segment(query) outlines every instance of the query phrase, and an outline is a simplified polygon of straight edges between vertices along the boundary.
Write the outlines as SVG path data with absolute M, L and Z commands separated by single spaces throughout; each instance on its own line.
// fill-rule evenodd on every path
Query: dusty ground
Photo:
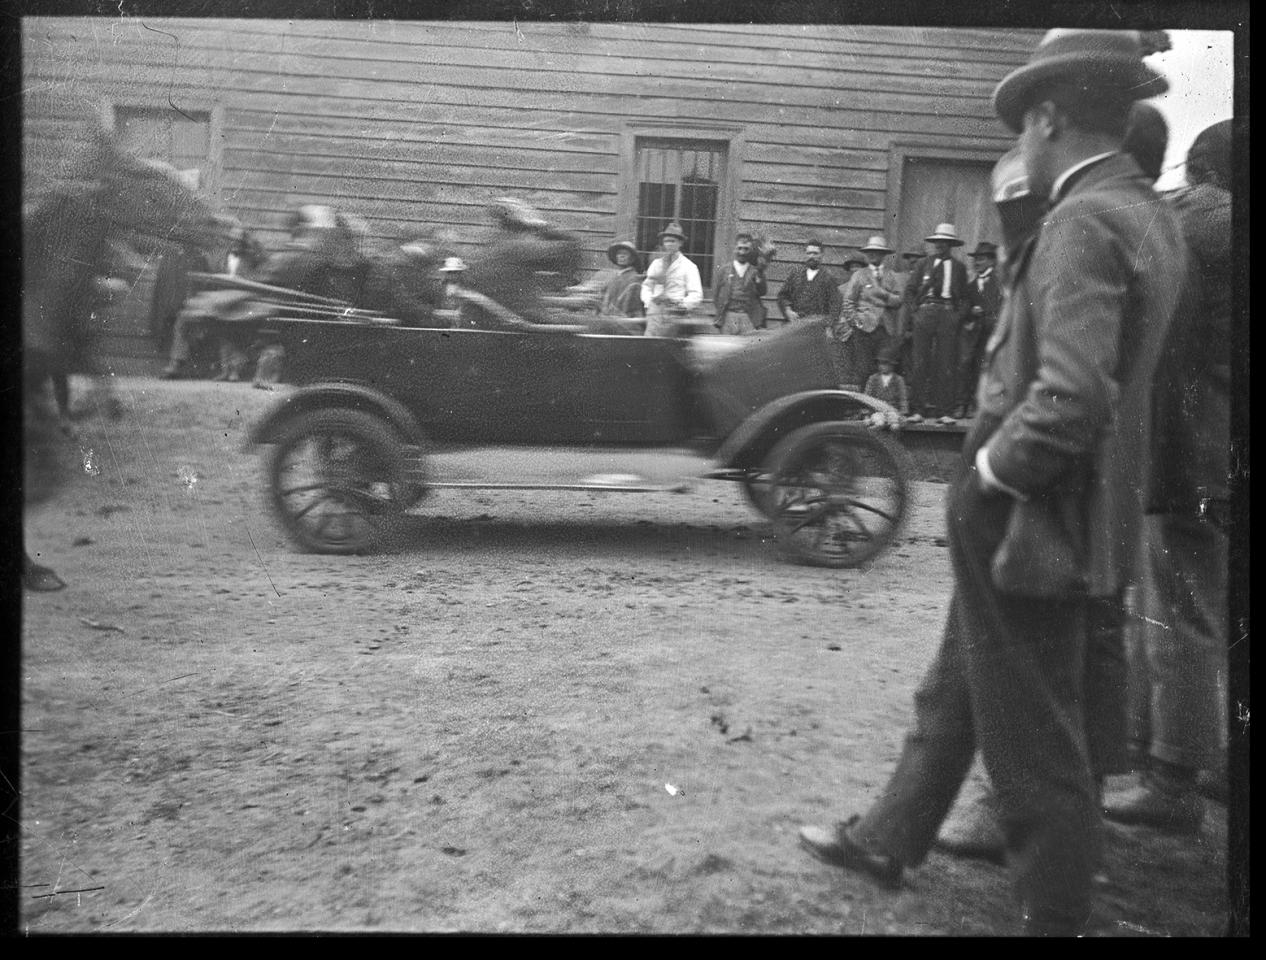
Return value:
M 72 584 L 66 591 L 24 598 L 21 908 L 25 932 L 305 930 L 980 934 L 1016 931 L 1005 871 L 934 854 L 897 896 L 813 861 L 796 848 L 796 826 L 858 811 L 889 773 L 911 713 L 911 693 L 933 649 L 951 582 L 939 515 L 944 486 L 920 483 L 907 536 L 867 571 L 831 572 L 781 563 L 736 487 L 715 481 L 681 495 L 440 494 L 393 554 L 339 559 L 295 553 L 263 509 L 257 459 L 240 450 L 244 428 L 271 397 L 242 384 L 120 382 L 125 418 L 81 425 L 89 466 L 54 503 L 29 516 L 27 543 Z M 1219 934 L 1224 924 L 1225 811 L 1217 806 L 1200 839 L 1162 839 L 1141 831 L 1113 830 L 1102 907 L 1106 928 L 1120 933 Z

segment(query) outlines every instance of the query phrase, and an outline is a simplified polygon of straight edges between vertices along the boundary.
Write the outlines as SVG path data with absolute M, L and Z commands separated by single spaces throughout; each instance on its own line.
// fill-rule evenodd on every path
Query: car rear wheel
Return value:
M 904 451 L 892 441 L 854 423 L 826 422 L 802 427 L 782 439 L 771 451 L 767 461 L 768 493 L 761 497 L 762 508 L 774 523 L 781 548 L 796 562 L 835 568 L 855 567 L 875 557 L 894 539 L 904 519 L 908 503 L 908 474 Z
M 304 549 L 327 554 L 351 554 L 372 551 L 396 525 L 407 504 L 410 489 L 401 481 L 403 466 L 399 442 L 388 424 L 373 415 L 347 409 L 322 409 L 297 415 L 283 430 L 268 454 L 267 465 L 271 504 L 289 535 Z

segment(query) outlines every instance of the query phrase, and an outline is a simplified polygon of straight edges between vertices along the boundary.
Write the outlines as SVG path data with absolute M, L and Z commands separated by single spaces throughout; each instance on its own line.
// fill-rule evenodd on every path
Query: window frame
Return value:
M 724 151 L 724 164 L 718 194 L 716 228 L 711 254 L 714 265 L 724 263 L 729 255 L 733 237 L 738 228 L 738 198 L 742 181 L 742 158 L 744 154 L 745 140 L 742 127 L 734 125 L 649 120 L 645 121 L 626 121 L 621 133 L 619 156 L 619 192 L 614 239 L 635 239 L 638 198 L 637 166 L 637 143 L 639 139 L 698 141 L 718 144 Z M 712 277 L 701 277 L 705 298 L 710 301 Z

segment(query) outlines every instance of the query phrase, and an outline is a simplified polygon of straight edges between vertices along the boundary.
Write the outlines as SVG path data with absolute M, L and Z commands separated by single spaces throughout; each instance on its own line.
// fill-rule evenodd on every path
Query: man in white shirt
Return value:
M 667 337 L 675 335 L 677 326 L 686 315 L 702 301 L 703 293 L 698 267 L 680 252 L 687 238 L 679 224 L 673 221 L 661 232 L 659 239 L 664 255 L 652 262 L 642 283 L 641 298 L 646 310 L 647 322 L 645 336 Z

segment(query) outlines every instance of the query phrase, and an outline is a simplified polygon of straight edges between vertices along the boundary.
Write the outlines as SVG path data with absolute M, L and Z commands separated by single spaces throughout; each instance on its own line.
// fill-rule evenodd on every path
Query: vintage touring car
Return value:
M 822 328 L 810 324 L 748 337 L 693 335 L 688 323 L 677 338 L 632 336 L 615 322 L 529 324 L 472 292 L 457 292 L 465 317 L 481 311 L 496 322 L 469 326 L 454 313 L 437 312 L 433 326 L 405 326 L 378 314 L 302 303 L 255 308 L 261 336 L 285 349 L 287 389 L 250 432 L 250 443 L 265 448 L 270 503 L 289 534 L 302 548 L 327 554 L 371 551 L 404 514 L 445 491 L 508 488 L 638 493 L 686 488 L 695 479 L 740 482 L 754 508 L 771 521 L 780 547 L 792 560 L 829 567 L 853 567 L 875 558 L 896 535 L 908 508 L 908 481 L 903 450 L 890 437 L 867 426 L 866 415 L 891 408 L 866 396 L 838 388 Z

